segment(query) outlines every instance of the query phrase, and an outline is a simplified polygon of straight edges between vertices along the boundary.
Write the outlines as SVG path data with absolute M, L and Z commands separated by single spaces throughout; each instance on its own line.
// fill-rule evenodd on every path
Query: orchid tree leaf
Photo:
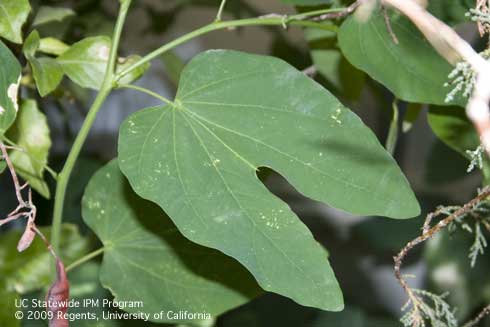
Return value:
M 102 285 L 111 290 L 118 301 L 144 301 L 144 312 L 154 314 L 162 310 L 166 312 L 173 311 L 206 312 L 212 315 L 217 315 L 247 302 L 260 292 L 260 288 L 244 268 L 234 260 L 217 251 L 194 244 L 182 236 L 171 221 L 158 206 L 137 196 L 131 189 L 126 179 L 119 169 L 116 159 L 95 173 L 87 187 L 83 201 L 83 216 L 85 221 L 103 242 L 105 250 L 100 277 Z M 175 322 L 164 315 L 159 322 Z M 131 312 L 139 312 L 142 308 L 132 309 L 127 308 Z
M 43 196 L 49 199 L 50 195 L 49 187 L 44 180 L 44 172 L 47 164 L 51 141 L 49 128 L 45 115 L 38 109 L 37 104 L 34 100 L 25 100 L 22 104 L 19 116 L 9 133 L 9 137 L 23 150 L 12 150 L 10 157 L 17 173 L 25 180 L 29 183 L 29 185 Z
M 15 120 L 18 110 L 18 92 L 21 76 L 21 66 L 10 50 L 0 40 L 0 138 L 5 133 Z
M 22 42 L 22 26 L 26 21 L 30 12 L 31 8 L 28 0 L 2 0 L 0 3 L 0 36 L 10 41 L 18 44 Z
M 449 63 L 438 54 L 413 24 L 403 16 L 390 15 L 390 22 L 397 44 L 388 31 L 382 12 L 378 9 L 373 12 L 367 21 L 363 22 L 356 15 L 350 16 L 342 25 L 338 34 L 340 49 L 351 64 L 367 73 L 370 77 L 384 85 L 399 99 L 409 102 L 444 105 L 446 95 L 450 89 L 444 86 L 452 69 Z M 457 97 L 452 104 L 464 106 L 466 100 Z
M 315 240 L 309 230 L 290 209 L 288 205 L 269 192 L 256 176 L 259 167 L 270 167 L 283 175 L 301 192 L 307 196 L 355 214 L 375 214 L 398 218 L 409 218 L 419 214 L 419 205 L 399 167 L 361 120 L 321 86 L 290 65 L 277 58 L 215 49 L 198 55 L 186 67 L 182 73 L 176 99 L 170 105 L 148 108 L 131 115 L 121 126 L 119 140 L 119 164 L 137 194 L 158 204 L 170 217 L 185 236 L 196 243 L 217 249 L 236 259 L 248 269 L 265 290 L 282 294 L 301 304 L 328 310 L 342 310 L 343 304 L 342 295 L 324 250 Z

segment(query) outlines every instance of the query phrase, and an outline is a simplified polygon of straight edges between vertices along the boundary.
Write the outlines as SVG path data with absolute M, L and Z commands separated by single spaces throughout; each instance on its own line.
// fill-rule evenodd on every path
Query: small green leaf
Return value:
M 109 37 L 102 36 L 87 38 L 74 44 L 57 58 L 57 61 L 61 66 L 64 71 L 73 82 L 85 88 L 99 89 L 104 78 L 106 67 L 108 62 L 111 42 Z M 124 84 L 128 84 L 140 78 L 146 71 L 149 67 L 149 63 L 139 67 L 121 79 L 120 83 Z M 124 58 L 119 58 L 117 70 L 118 72 L 138 61 L 142 57 L 135 55 Z
M 440 107 L 433 106 L 429 107 L 428 120 L 430 126 L 437 137 L 450 147 L 464 156 L 468 158 L 467 150 L 475 150 L 480 144 L 479 138 L 472 124 L 467 117 L 464 109 L 457 107 Z
M 77 84 L 85 88 L 99 89 L 102 83 L 106 67 L 109 57 L 110 46 L 111 44 L 110 38 L 103 36 L 99 36 L 95 37 L 88 37 L 74 44 L 56 59 L 64 71 L 71 80 Z
M 419 206 L 405 178 L 396 164 L 361 120 L 318 84 L 288 64 L 276 58 L 253 55 L 233 51 L 213 50 L 195 57 L 184 69 L 175 101 L 171 106 L 147 108 L 132 115 L 121 126 L 119 140 L 120 167 L 137 193 L 144 198 L 156 202 L 171 218 L 183 234 L 196 243 L 218 249 L 235 258 L 249 269 L 263 288 L 289 297 L 301 304 L 329 310 L 340 310 L 343 305 L 341 293 L 325 252 L 308 230 L 284 202 L 272 195 L 256 176 L 259 166 L 269 167 L 284 175 L 303 194 L 341 209 L 358 214 L 378 214 L 396 218 L 406 218 L 418 215 Z
M 44 58 L 34 58 L 29 60 L 33 73 L 33 74 L 39 94 L 43 97 L 50 93 L 57 88 L 61 81 L 63 77 L 63 69 L 55 59 L 46 57 Z
M 67 18 L 75 15 L 75 13 L 72 9 L 68 8 L 57 7 L 45 6 L 41 6 L 36 14 L 36 15 L 32 24 L 33 26 L 37 26 L 48 23 L 55 22 L 60 22 Z
M 9 137 L 24 151 L 14 150 L 10 153 L 10 157 L 15 167 L 18 174 L 30 184 L 30 186 L 46 198 L 50 198 L 50 192 L 48 186 L 44 180 L 44 169 L 47 163 L 48 156 L 51 145 L 51 141 L 49 129 L 45 115 L 39 110 L 34 100 L 27 100 L 22 103 L 18 118 L 9 133 Z
M 402 16 L 391 16 L 391 26 L 398 40 L 398 44 L 396 44 L 389 33 L 382 14 L 379 10 L 375 10 L 367 22 L 360 22 L 356 16 L 349 17 L 342 25 L 338 34 L 340 48 L 348 60 L 356 67 L 364 71 L 391 91 L 397 98 L 409 102 L 445 105 L 445 97 L 449 90 L 444 85 L 451 70 L 451 66 L 439 55 L 420 33 L 415 26 Z M 457 99 L 457 105 L 464 105 L 465 100 Z
M 122 77 L 119 81 L 119 83 L 124 84 L 129 84 L 137 80 L 147 71 L 150 66 L 150 63 L 145 63 L 129 73 Z M 125 69 L 129 67 L 140 59 L 141 57 L 137 55 L 132 55 L 125 58 L 119 58 L 119 62 L 117 68 L 117 72 L 123 71 Z
M 28 16 L 31 9 L 30 5 L 28 0 L 2 0 L 0 3 L 0 36 L 12 42 L 17 43 L 22 43 L 22 26 L 26 21 Z
M 112 291 L 117 300 L 136 301 L 144 301 L 144 308 L 126 309 L 132 312 L 142 311 L 153 314 L 162 311 L 173 311 L 206 312 L 216 316 L 248 301 L 259 293 L 259 289 L 252 277 L 237 262 L 217 251 L 202 247 L 190 242 L 181 235 L 167 216 L 154 204 L 138 197 L 131 189 L 124 176 L 119 170 L 117 159 L 96 172 L 87 187 L 83 200 L 82 213 L 85 221 L 94 231 L 104 244 L 105 250 L 100 278 L 103 285 Z M 164 316 L 160 322 L 172 322 Z
M 18 90 L 21 77 L 21 67 L 18 61 L 7 47 L 0 40 L 0 136 L 2 136 L 14 122 L 18 111 L 18 103 L 17 99 L 18 95 Z
M 40 41 L 39 47 L 39 51 L 49 54 L 55 55 L 58 56 L 62 54 L 67 50 L 70 49 L 68 48 L 70 47 L 60 40 L 53 37 L 45 37 L 47 38 L 42 38 Z
M 46 57 L 36 58 L 35 55 L 40 46 L 40 39 L 37 31 L 33 31 L 26 40 L 23 47 L 23 51 L 31 67 L 39 94 L 43 97 L 53 91 L 60 83 L 63 77 L 63 71 L 59 63 L 54 58 Z

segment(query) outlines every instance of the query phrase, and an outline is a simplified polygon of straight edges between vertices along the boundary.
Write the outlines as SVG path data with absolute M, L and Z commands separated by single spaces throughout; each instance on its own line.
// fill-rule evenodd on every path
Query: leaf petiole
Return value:
M 170 100 L 148 89 L 134 85 L 130 84 L 120 84 L 116 87 L 119 89 L 119 88 L 123 88 L 135 90 L 149 95 L 155 98 L 160 100 L 165 103 L 169 105 L 173 105 L 174 103 Z

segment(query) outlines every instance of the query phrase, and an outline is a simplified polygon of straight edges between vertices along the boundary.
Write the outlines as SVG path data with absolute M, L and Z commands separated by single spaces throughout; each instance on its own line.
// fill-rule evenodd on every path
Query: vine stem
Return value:
M 222 18 L 222 14 L 225 7 L 226 3 L 227 0 L 222 0 L 216 17 L 216 22 L 222 21 L 221 20 Z
M 338 28 L 334 25 L 305 20 L 310 17 L 330 13 L 341 13 L 346 12 L 347 8 L 337 8 L 333 9 L 318 10 L 289 16 L 285 15 L 278 15 L 274 14 L 253 18 L 225 21 L 216 21 L 184 35 L 160 47 L 143 57 L 139 60 L 116 75 L 116 81 L 120 79 L 134 70 L 177 46 L 197 37 L 217 30 L 228 29 L 245 26 L 283 26 L 292 25 L 322 29 L 336 32 Z
M 66 268 L 66 272 L 68 272 L 81 265 L 86 262 L 87 262 L 103 253 L 105 250 L 104 246 L 88 254 L 77 260 L 71 264 Z
M 63 207 L 66 194 L 66 190 L 72 171 L 90 130 L 93 124 L 97 114 L 105 100 L 110 93 L 114 86 L 114 74 L 117 56 L 118 47 L 123 27 L 131 1 L 131 0 L 122 1 L 115 27 L 111 45 L 109 59 L 102 85 L 73 144 L 69 154 L 62 170 L 58 176 L 58 182 L 56 190 L 52 228 L 51 243 L 55 252 L 59 252 L 60 237 L 63 212 Z
M 155 98 L 160 100 L 165 103 L 172 106 L 173 104 L 174 103 L 170 100 L 148 89 L 134 85 L 128 84 L 120 84 L 116 87 L 119 88 L 125 88 L 135 90 L 149 95 Z

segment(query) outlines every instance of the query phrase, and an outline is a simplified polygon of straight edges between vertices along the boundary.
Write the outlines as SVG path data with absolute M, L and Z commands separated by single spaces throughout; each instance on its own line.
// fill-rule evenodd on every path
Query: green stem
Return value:
M 216 22 L 217 22 L 221 21 L 222 17 L 222 15 L 224 8 L 226 4 L 226 0 L 222 0 L 216 17 Z
M 119 88 L 125 88 L 135 90 L 149 95 L 155 98 L 160 100 L 165 103 L 169 105 L 173 105 L 173 102 L 170 100 L 148 89 L 134 85 L 128 84 L 120 84 L 116 87 Z
M 55 252 L 59 253 L 60 236 L 63 213 L 63 207 L 68 183 L 75 164 L 99 110 L 114 86 L 114 74 L 118 47 L 124 23 L 131 1 L 130 0 L 122 2 L 119 12 L 114 31 L 113 40 L 110 51 L 109 59 L 102 85 L 98 94 L 92 105 L 71 149 L 64 166 L 58 177 L 58 182 L 56 190 L 53 219 L 52 228 L 51 243 Z
M 394 154 L 397 142 L 399 129 L 398 125 L 399 115 L 398 100 L 395 98 L 392 104 L 393 114 L 392 120 L 390 126 L 385 146 L 387 151 L 392 155 Z
M 105 248 L 103 247 L 92 252 L 77 260 L 71 264 L 66 268 L 66 272 L 68 272 L 79 266 L 88 261 L 98 256 L 104 252 Z
M 336 9 L 331 9 L 319 10 L 309 13 L 305 13 L 289 16 L 283 15 L 285 16 L 276 15 L 245 19 L 226 21 L 217 21 L 186 34 L 168 43 L 153 51 L 142 58 L 116 75 L 116 81 L 141 66 L 160 56 L 164 53 L 192 39 L 210 32 L 218 30 L 243 26 L 256 26 L 260 25 L 271 26 L 282 26 L 293 25 L 307 27 L 312 27 L 332 31 L 337 31 L 337 26 L 309 21 L 303 21 L 304 17 L 308 17 L 314 13 L 315 16 L 326 13 L 337 12 L 344 10 L 344 8 L 338 8 Z
M 35 158 L 26 150 L 8 138 L 4 136 L 2 138 L 4 142 L 10 146 L 15 147 L 18 151 L 22 152 L 28 156 L 30 160 L 34 161 L 42 165 L 43 165 L 43 169 L 45 169 L 53 178 L 56 181 L 58 177 L 58 174 L 50 167 L 46 164 Z

